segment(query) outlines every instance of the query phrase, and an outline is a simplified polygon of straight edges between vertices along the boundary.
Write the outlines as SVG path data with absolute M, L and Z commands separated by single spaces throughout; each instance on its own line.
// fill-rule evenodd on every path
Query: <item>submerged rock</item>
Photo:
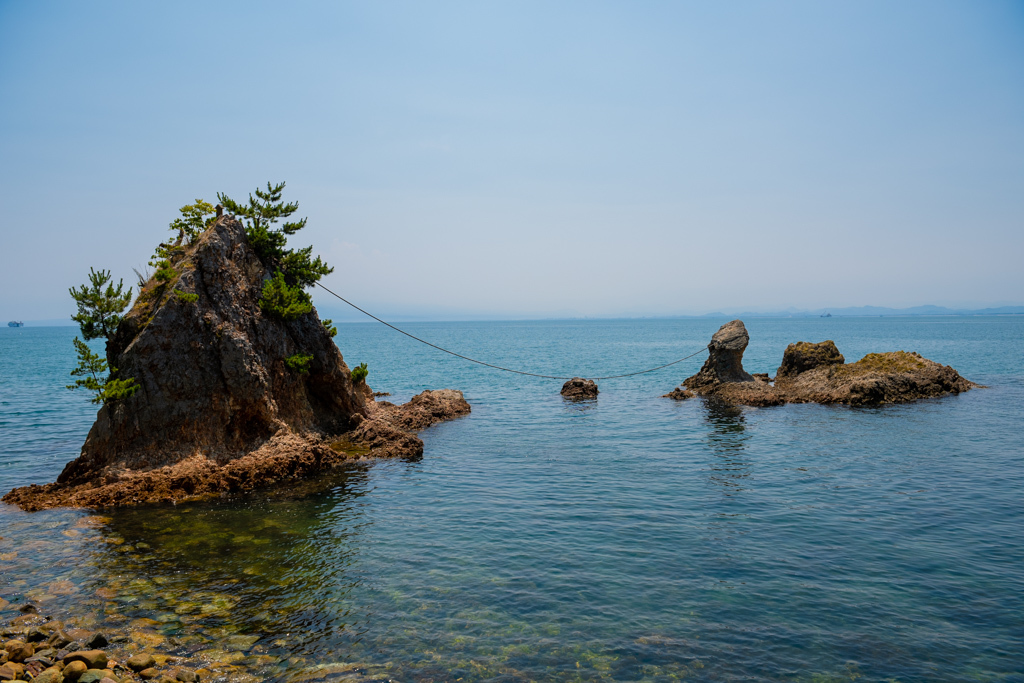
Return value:
M 710 355 L 700 372 L 684 381 L 684 386 L 699 395 L 718 398 L 729 403 L 756 406 L 778 405 L 787 402 L 843 403 L 853 405 L 896 403 L 963 392 L 979 386 L 961 377 L 954 369 L 924 358 L 920 354 L 901 351 L 869 354 L 855 363 L 848 364 L 832 340 L 818 343 L 800 342 L 788 345 L 772 386 L 768 374 L 749 375 L 742 368 L 742 355 L 750 339 L 741 320 L 725 324 L 714 336 L 709 346 Z
M 595 399 L 599 393 L 598 386 L 593 380 L 575 377 L 564 383 L 560 393 L 566 399 L 574 400 Z
M 314 310 L 287 321 L 266 312 L 259 306 L 263 285 L 272 273 L 249 245 L 244 227 L 231 217 L 221 217 L 172 264 L 179 273 L 171 282 L 149 281 L 107 346 L 108 363 L 123 377 L 134 377 L 140 388 L 134 396 L 102 406 L 78 458 L 67 465 L 54 484 L 14 489 L 2 499 L 30 510 L 63 505 L 93 507 L 180 500 L 205 495 L 269 485 L 285 478 L 309 475 L 361 455 L 404 455 L 422 448 L 422 441 L 407 432 L 469 411 L 460 393 L 456 400 L 446 394 L 386 410 L 393 428 L 361 441 L 364 447 L 358 455 L 330 448 L 330 440 L 380 415 L 371 390 L 363 381 L 355 382 L 336 344 Z M 310 358 L 300 370 L 284 361 L 300 353 Z M 406 420 L 393 419 L 396 413 L 411 416 Z M 349 441 L 360 442 L 361 436 L 355 433 Z

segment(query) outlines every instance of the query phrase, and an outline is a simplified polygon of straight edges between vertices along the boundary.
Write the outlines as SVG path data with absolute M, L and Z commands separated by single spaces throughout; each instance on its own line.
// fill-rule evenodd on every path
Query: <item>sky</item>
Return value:
M 74 310 L 67 289 L 84 281 L 90 267 L 104 268 L 132 283 L 182 205 L 221 192 L 240 199 L 258 185 L 281 180 L 309 223 L 291 244 L 310 245 L 336 268 L 324 283 L 362 306 L 392 319 L 434 319 L 667 316 L 734 310 L 937 304 L 974 307 L 1024 303 L 1024 3 L 1020 2 L 529 2 L 27 2 L 0 0 L 0 321 L 66 318 Z M 314 291 L 318 309 L 344 320 L 361 319 Z

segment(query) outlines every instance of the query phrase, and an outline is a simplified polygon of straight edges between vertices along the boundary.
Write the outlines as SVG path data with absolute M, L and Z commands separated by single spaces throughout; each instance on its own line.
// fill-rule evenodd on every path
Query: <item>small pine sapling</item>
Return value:
M 364 362 L 351 370 L 351 378 L 353 383 L 357 384 L 365 382 L 365 380 L 368 374 L 367 364 Z
M 181 216 L 170 223 L 169 230 L 178 233 L 177 244 L 192 244 L 212 222 L 213 218 L 205 218 L 215 213 L 215 208 L 207 202 L 201 199 L 196 199 L 194 204 L 182 206 L 179 210 Z
M 109 271 L 102 270 L 97 272 L 90 267 L 89 283 L 78 288 L 70 288 L 69 292 L 77 305 L 78 313 L 72 316 L 72 320 L 79 323 L 83 337 L 87 340 L 103 337 L 109 337 L 116 329 L 123 318 L 121 314 L 131 300 L 131 287 L 124 289 L 122 279 L 115 288 Z
M 288 357 L 284 359 L 285 365 L 291 370 L 300 374 L 308 374 L 309 370 L 309 365 L 313 358 L 312 354 L 304 354 L 300 352 Z
M 322 319 L 322 323 L 330 337 L 335 337 L 338 332 L 337 327 L 333 326 L 333 321 L 330 319 Z
M 76 336 L 73 341 L 78 359 L 78 366 L 71 372 L 71 376 L 80 377 L 70 385 L 66 385 L 67 389 L 74 390 L 83 388 L 94 393 L 91 402 L 95 404 L 105 404 L 111 401 L 127 398 L 135 393 L 139 387 L 133 378 L 121 379 L 115 379 L 111 377 L 105 377 L 108 369 L 107 361 L 91 350 L 87 344 Z M 116 374 L 116 368 L 111 371 Z
M 312 310 L 311 297 L 299 287 L 290 285 L 286 281 L 283 274 L 279 270 L 273 277 L 265 280 L 259 305 L 264 311 L 286 321 L 294 320 Z

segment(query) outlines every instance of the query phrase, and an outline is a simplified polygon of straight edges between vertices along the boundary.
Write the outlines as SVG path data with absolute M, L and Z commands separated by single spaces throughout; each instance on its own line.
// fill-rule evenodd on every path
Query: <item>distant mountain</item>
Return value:
M 954 316 L 977 315 L 1024 315 L 1024 306 L 1007 306 L 979 309 L 953 309 L 941 306 L 926 305 L 900 309 L 872 306 L 851 307 L 809 310 L 790 309 L 776 312 L 743 312 L 736 317 L 818 317 L 829 313 L 833 317 L 868 317 L 891 316 Z M 700 317 L 730 317 L 722 313 L 715 312 Z

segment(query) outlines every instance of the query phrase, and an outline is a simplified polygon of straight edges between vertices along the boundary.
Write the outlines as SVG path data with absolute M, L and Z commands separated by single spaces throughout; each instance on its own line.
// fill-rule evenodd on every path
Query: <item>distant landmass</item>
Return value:
M 419 315 L 378 313 L 391 322 L 433 322 L 533 320 L 596 319 L 703 318 L 771 318 L 812 317 L 868 317 L 891 316 L 970 316 L 993 315 L 1024 315 L 1024 306 L 1005 306 L 977 309 L 953 308 L 931 305 L 926 305 L 900 309 L 874 306 L 810 309 L 789 308 L 784 310 L 767 312 L 735 312 L 729 313 L 718 311 L 705 314 L 661 315 L 620 315 L 576 317 L 570 315 L 562 316 L 535 316 L 525 315 L 505 316 L 498 314 L 489 315 L 478 313 L 453 314 L 449 311 Z M 344 309 L 336 309 L 326 305 L 321 312 L 332 317 L 338 322 L 369 321 L 360 315 L 356 315 Z M 25 320 L 25 326 L 37 327 L 74 326 L 68 317 L 56 319 Z
M 927 316 L 998 315 L 1024 315 L 1024 306 L 1006 306 L 978 309 L 956 309 L 931 305 L 925 305 L 901 309 L 873 306 L 816 309 L 812 310 L 788 309 L 784 311 L 768 312 L 746 312 L 738 314 L 727 314 L 719 312 L 711 313 L 698 317 L 726 317 L 733 315 L 740 317 L 841 317 L 866 316 L 870 317 L 887 316 Z

